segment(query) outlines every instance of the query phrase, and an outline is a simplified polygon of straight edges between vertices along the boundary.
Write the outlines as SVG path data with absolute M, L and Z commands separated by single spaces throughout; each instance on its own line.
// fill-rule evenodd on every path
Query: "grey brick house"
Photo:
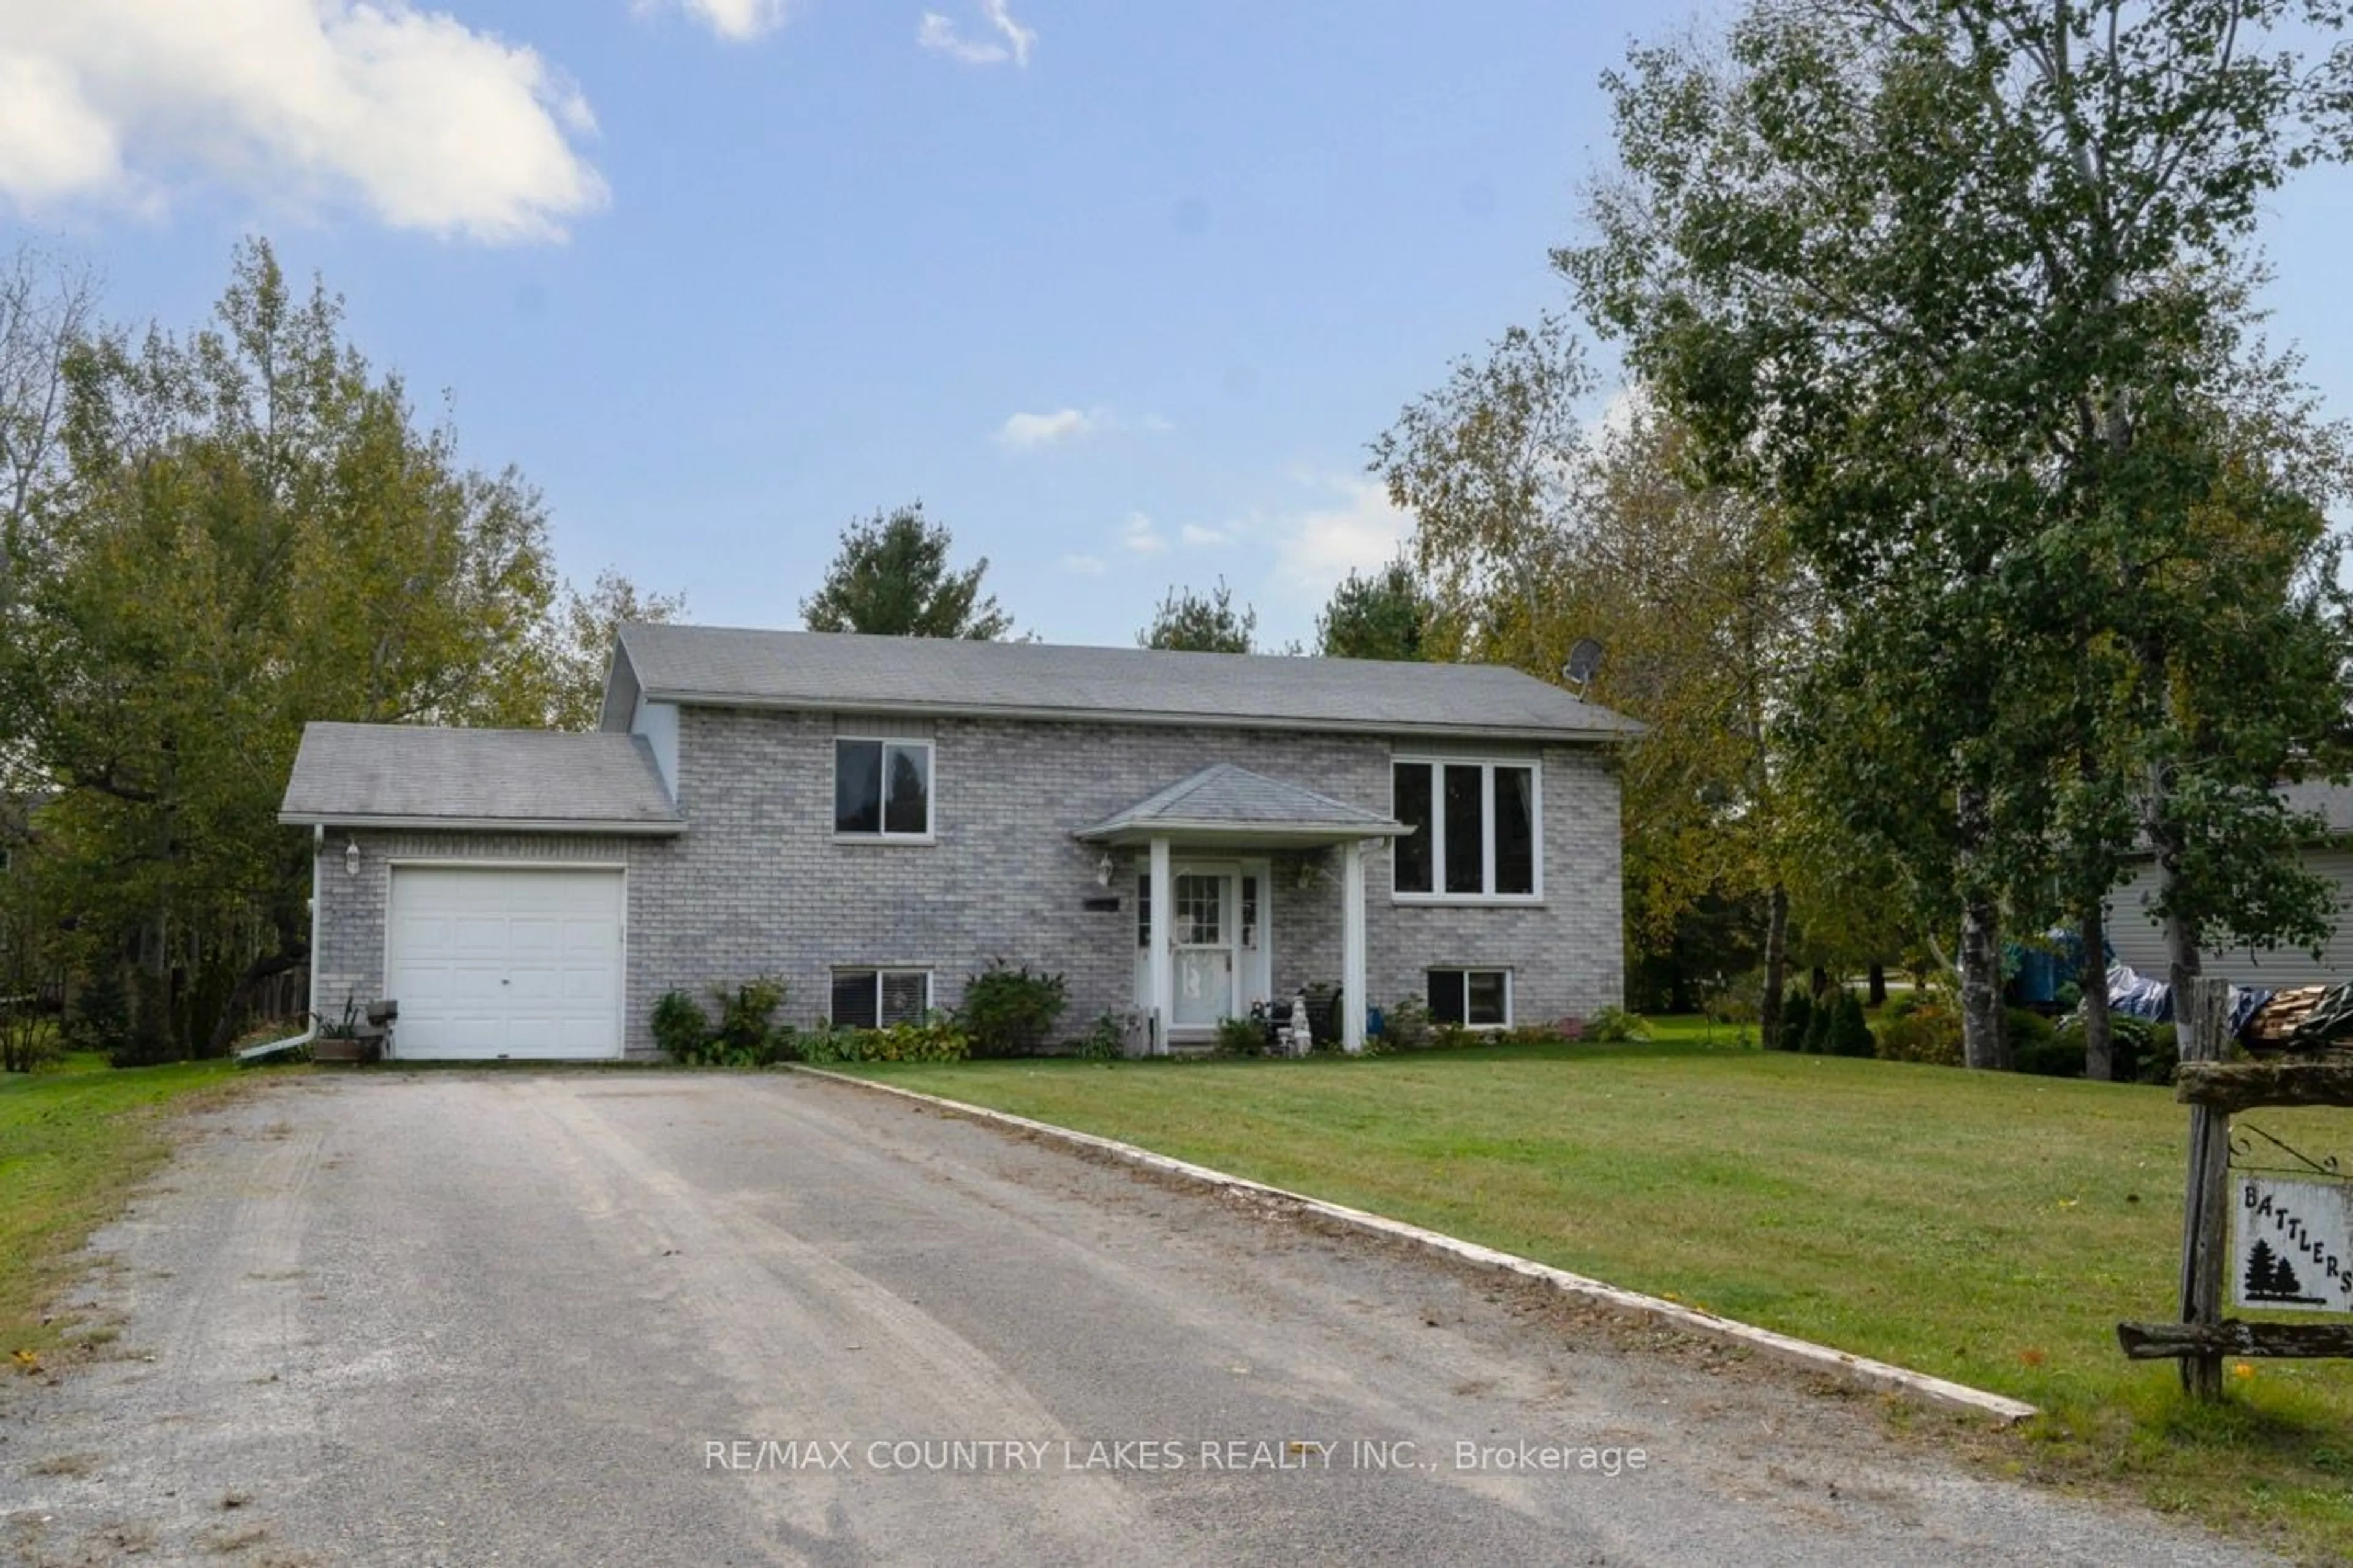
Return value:
M 1436 1016 L 1485 1027 L 1589 1013 L 1622 996 L 1619 790 L 1610 748 L 1638 726 L 1540 680 L 1501 668 L 634 625 L 619 635 L 598 732 L 588 734 L 316 723 L 306 729 L 280 819 L 311 830 L 315 849 L 314 1011 L 397 999 L 399 1054 L 422 1058 L 599 1058 L 653 1055 L 649 1016 L 659 995 L 773 974 L 788 983 L 787 1019 L 885 1024 L 958 1002 L 965 979 L 996 958 L 1066 976 L 1073 1035 L 1101 1012 L 1138 1015 L 1145 1049 L 1207 1038 L 1219 1018 L 1316 983 L 1341 986 L 1346 1044 L 1361 1041 L 1366 1005 L 1422 997 Z

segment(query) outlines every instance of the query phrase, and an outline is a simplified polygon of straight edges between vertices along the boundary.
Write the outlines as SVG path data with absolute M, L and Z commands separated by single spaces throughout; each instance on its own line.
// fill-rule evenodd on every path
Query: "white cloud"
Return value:
M 1074 574 L 1085 576 L 1103 576 L 1108 571 L 1107 564 L 1098 556 L 1083 553 L 1071 553 L 1061 556 L 1061 563 L 1064 568 Z
M 301 205 L 356 203 L 388 226 L 497 243 L 560 238 L 568 221 L 603 206 L 607 189 L 574 144 L 594 132 L 595 121 L 579 91 L 534 51 L 397 0 L 0 0 L 0 197 L 28 210 L 77 200 L 152 208 L 193 178 Z M 697 0 L 733 10 L 761 0 Z
M 1194 523 L 1186 523 L 1180 528 L 1179 536 L 1182 542 L 1189 546 L 1210 546 L 1229 542 L 1235 536 L 1232 531 L 1215 529 Z
M 1138 511 L 1131 514 L 1122 526 L 1121 542 L 1130 552 L 1144 554 L 1156 554 L 1167 549 L 1167 541 L 1146 514 Z
M 916 38 L 920 47 L 970 66 L 991 66 L 1009 63 L 1026 68 L 1038 35 L 1010 17 L 1008 0 L 980 0 L 981 8 L 989 25 L 1005 41 L 966 39 L 959 34 L 952 19 L 936 12 L 923 13 Z
M 788 0 L 666 0 L 677 7 L 702 19 L 718 37 L 732 42 L 748 41 L 783 26 L 790 8 Z M 661 8 L 665 0 L 638 0 L 636 8 L 641 13 Z
M 1101 427 L 1100 417 L 1071 407 L 1047 413 L 1016 413 L 1007 419 L 996 437 L 999 443 L 1018 450 L 1031 449 L 1082 438 Z
M 1275 519 L 1266 530 L 1277 539 L 1276 574 L 1286 583 L 1323 599 L 1352 570 L 1373 573 L 1395 557 L 1412 531 L 1412 516 L 1392 505 L 1383 485 L 1361 478 L 1341 475 L 1313 481 L 1334 496 L 1335 504 Z

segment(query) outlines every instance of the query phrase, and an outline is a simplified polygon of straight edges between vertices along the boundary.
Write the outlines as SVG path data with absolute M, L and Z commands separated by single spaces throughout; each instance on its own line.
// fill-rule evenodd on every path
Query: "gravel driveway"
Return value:
M 803 1076 L 632 1073 L 323 1075 L 279 1084 L 195 1123 L 198 1134 L 127 1221 L 102 1235 L 86 1300 L 122 1320 L 114 1356 L 51 1384 L 18 1378 L 0 1399 L 0 1551 L 34 1563 L 180 1561 L 249 1564 L 1188 1563 L 2216 1563 L 2251 1560 L 2158 1520 L 1973 1477 L 1919 1444 L 1893 1444 L 1867 1403 L 1694 1352 L 1650 1353 L 1517 1288 Z

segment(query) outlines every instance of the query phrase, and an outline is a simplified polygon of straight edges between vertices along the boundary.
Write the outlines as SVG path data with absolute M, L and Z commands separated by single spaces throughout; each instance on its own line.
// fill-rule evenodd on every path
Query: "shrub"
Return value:
M 1124 1023 L 1117 1014 L 1106 1012 L 1098 1016 L 1086 1035 L 1077 1044 L 1076 1054 L 1082 1059 L 1095 1061 L 1116 1060 L 1124 1055 L 1126 1033 Z
M 2013 1068 L 2020 1072 L 2045 1076 L 2081 1078 L 2085 1072 L 2085 1052 L 2081 1028 L 2063 1036 L 2049 1019 L 2031 1010 L 2013 1007 L 2005 1010 Z
M 1488 1037 L 1461 1023 L 1445 1022 L 1433 1025 L 1431 1028 L 1431 1044 L 1434 1048 L 1459 1049 L 1491 1043 Z
M 1801 987 L 1791 992 L 1784 1002 L 1778 1027 L 1774 1037 L 1765 1042 L 1766 1049 L 1793 1051 L 1801 1049 L 1810 1029 L 1815 1009 L 1810 994 Z
M 658 1047 L 673 1060 L 681 1063 L 700 1063 L 712 1035 L 709 1017 L 692 996 L 681 990 L 670 990 L 659 998 L 651 1014 L 651 1033 Z
M 841 1027 L 827 1025 L 797 1037 L 801 1060 L 814 1064 L 871 1062 L 950 1062 L 965 1060 L 971 1054 L 969 1036 L 948 1016 L 935 1013 L 923 1024 L 903 1023 L 879 1029 Z
M 1034 1054 L 1067 1005 L 1067 986 L 1062 974 L 1033 973 L 1026 967 L 1008 969 L 1001 960 L 992 959 L 982 973 L 968 978 L 956 1021 L 969 1039 L 972 1056 L 989 1058 Z
M 1825 1054 L 1853 1058 L 1870 1058 L 1876 1053 L 1876 1042 L 1863 1015 L 1861 1000 L 1852 990 L 1841 987 L 1827 1007 L 1817 1012 L 1827 1014 L 1829 1022 L 1823 1026 L 1821 1048 Z
M 1647 1038 L 1648 1028 L 1641 1017 L 1615 1005 L 1605 1005 L 1583 1022 L 1581 1038 L 1597 1043 L 1619 1043 Z
M 1229 1017 L 1219 1019 L 1216 1030 L 1215 1050 L 1218 1055 L 1232 1057 L 1263 1054 L 1266 1041 L 1266 1027 L 1261 1022 L 1247 1017 Z
M 2128 1015 L 2112 1012 L 2110 1018 L 2113 1081 L 2162 1084 L 2169 1082 L 2179 1057 L 2178 1037 L 2173 1024 L 2157 1024 Z M 2083 1018 L 2079 1013 L 2057 1023 L 2054 1048 L 2071 1052 L 2074 1073 L 2087 1072 Z
M 733 1066 L 766 1066 L 790 1058 L 794 1052 L 794 1031 L 774 1022 L 774 1016 L 786 998 L 788 988 L 782 980 L 764 975 L 741 984 L 731 991 L 714 987 L 713 999 L 721 1013 L 711 1042 L 715 1060 Z
M 1877 1055 L 1884 1059 L 1960 1067 L 1964 1059 L 1961 1024 L 1957 1012 L 1942 1002 L 1924 999 L 1899 1016 L 1883 1016 L 1877 1031 Z
M 1406 1051 L 1428 1048 L 1432 1044 L 1432 1026 L 1426 1003 L 1419 997 L 1409 996 L 1399 1000 L 1383 1012 L 1382 1037 L 1391 1049 Z

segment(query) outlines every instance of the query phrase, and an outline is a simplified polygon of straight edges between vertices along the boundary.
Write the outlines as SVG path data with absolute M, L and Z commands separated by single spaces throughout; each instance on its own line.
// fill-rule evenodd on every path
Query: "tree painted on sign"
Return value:
M 2242 1298 L 2250 1302 L 2264 1300 L 2296 1301 L 2317 1300 L 2306 1295 L 2301 1279 L 2289 1260 L 2274 1252 L 2264 1239 L 2257 1239 L 2250 1250 L 2242 1284 Z

